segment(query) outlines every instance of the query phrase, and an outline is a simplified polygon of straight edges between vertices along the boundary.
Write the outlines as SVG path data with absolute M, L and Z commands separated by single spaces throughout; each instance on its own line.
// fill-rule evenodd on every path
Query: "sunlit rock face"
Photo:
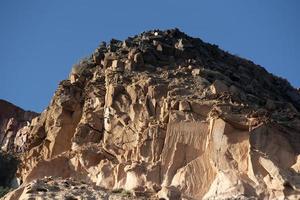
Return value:
M 176 29 L 162 31 L 154 30 L 120 41 L 114 39 L 107 45 L 102 43 L 91 56 L 73 67 L 69 79 L 61 82 L 48 108 L 23 129 L 20 135 L 26 137 L 19 154 L 21 162 L 16 176 L 24 183 L 19 189 L 10 193 L 5 199 L 27 199 L 25 184 L 35 184 L 46 176 L 61 180 L 70 178 L 83 181 L 91 186 L 104 188 L 107 192 L 121 188 L 132 193 L 132 196 L 115 198 L 160 199 L 295 199 L 300 198 L 300 125 L 299 121 L 300 95 L 287 81 L 269 74 L 265 69 L 247 60 L 239 58 L 221 50 L 217 46 L 206 43 L 199 39 L 190 37 Z M 57 195 L 65 195 L 67 189 L 60 188 Z M 16 141 L 15 146 L 21 145 Z

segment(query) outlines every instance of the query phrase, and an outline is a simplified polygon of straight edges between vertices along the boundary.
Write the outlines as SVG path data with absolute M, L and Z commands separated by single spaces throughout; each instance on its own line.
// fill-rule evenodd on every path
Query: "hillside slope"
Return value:
M 299 121 L 300 93 L 285 80 L 268 73 L 265 69 L 249 61 L 230 54 L 197 38 L 190 37 L 177 29 L 163 31 L 157 30 L 145 32 L 122 41 L 112 39 L 109 44 L 102 43 L 90 57 L 73 66 L 69 79 L 61 82 L 48 108 L 30 123 L 25 134 L 27 139 L 20 154 L 21 162 L 16 176 L 24 183 L 21 187 L 8 195 L 3 199 L 28 199 L 36 196 L 42 192 L 60 196 L 63 189 L 53 192 L 53 188 L 44 186 L 48 177 L 64 179 L 73 178 L 110 191 L 120 188 L 130 191 L 136 199 L 224 199 L 228 198 L 251 199 L 293 199 L 300 198 L 300 125 Z M 75 189 L 67 194 L 75 199 L 88 199 Z M 39 181 L 43 183 L 44 191 L 32 186 Z

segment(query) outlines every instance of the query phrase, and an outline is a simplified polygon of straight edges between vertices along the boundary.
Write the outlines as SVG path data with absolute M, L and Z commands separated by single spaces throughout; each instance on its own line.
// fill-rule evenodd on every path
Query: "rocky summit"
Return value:
M 300 199 L 300 92 L 291 86 L 288 81 L 268 73 L 264 68 L 248 60 L 237 57 L 197 38 L 190 37 L 176 28 L 167 31 L 156 30 L 148 31 L 121 41 L 113 39 L 108 43 L 102 42 L 92 55 L 74 65 L 68 78 L 60 83 L 49 106 L 39 115 L 6 109 L 0 109 L 1 149 L 17 156 L 19 162 L 14 180 L 21 184 L 15 189 L 2 198 L 6 200 L 27 199 L 62 199 L 69 200 L 92 199 L 158 199 L 162 200 L 235 199 Z M 20 119 L 22 123 L 13 124 Z

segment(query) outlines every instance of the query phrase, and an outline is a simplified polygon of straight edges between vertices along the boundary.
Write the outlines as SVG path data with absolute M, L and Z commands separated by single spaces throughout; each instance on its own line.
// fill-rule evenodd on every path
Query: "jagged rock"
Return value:
M 104 59 L 104 53 L 98 50 L 99 51 L 96 51 L 93 55 L 93 61 L 97 64 L 101 64 L 101 60 Z
M 189 102 L 185 101 L 180 101 L 179 104 L 179 111 L 190 111 L 190 107 Z
M 177 29 L 162 31 L 157 30 L 145 32 L 124 41 L 112 40 L 109 44 L 98 47 L 92 61 L 68 80 L 61 82 L 48 108 L 28 124 L 18 129 L 13 149 L 19 149 L 21 162 L 18 168 L 17 177 L 25 183 L 17 189 L 9 194 L 4 199 L 17 199 L 26 194 L 26 187 L 33 189 L 31 196 L 43 199 L 40 194 L 51 191 L 46 183 L 38 191 L 33 186 L 45 176 L 53 176 L 53 181 L 75 177 L 88 183 L 88 193 L 97 199 L 102 190 L 94 191 L 90 185 L 104 188 L 110 199 L 118 199 L 109 192 L 122 188 L 137 196 L 123 198 L 152 199 L 296 199 L 300 197 L 299 179 L 300 163 L 300 145 L 299 93 L 286 81 L 270 74 L 262 68 L 249 61 L 229 54 L 216 46 L 188 36 Z M 55 197 L 75 192 L 60 188 Z M 3 123 L 6 130 L 9 118 Z M 77 195 L 85 197 L 87 191 Z
M 200 74 L 200 69 L 193 69 L 192 71 L 192 75 L 195 76 L 201 75 Z
M 158 195 L 159 199 L 172 200 L 180 200 L 181 198 L 181 194 L 179 190 L 175 187 L 171 186 L 172 187 L 164 187 L 159 191 Z
M 113 62 L 112 60 L 112 67 L 113 71 L 117 71 L 121 72 L 124 71 L 124 63 L 122 61 L 118 60 L 114 60 Z
M 103 63 L 104 68 L 112 67 L 111 66 L 113 61 L 117 59 L 117 57 L 116 53 L 112 52 L 108 52 L 110 53 L 105 53 Z
M 17 141 L 21 139 L 20 138 L 15 136 L 19 136 L 22 132 L 24 132 L 25 127 L 29 126 L 32 119 L 38 115 L 38 113 L 33 112 L 29 111 L 25 111 L 22 109 L 6 101 L 0 99 L 0 143 L 1 151 L 9 152 L 13 152 L 20 151 L 21 144 Z M 26 138 L 23 137 L 23 140 L 26 141 Z
M 211 86 L 211 90 L 213 94 L 218 94 L 226 92 L 228 92 L 228 88 L 226 84 L 225 84 L 221 81 L 220 80 L 216 80 Z

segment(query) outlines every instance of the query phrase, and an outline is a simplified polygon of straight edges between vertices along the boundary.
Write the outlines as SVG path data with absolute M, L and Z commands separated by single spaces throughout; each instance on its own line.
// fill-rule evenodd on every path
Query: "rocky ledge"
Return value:
M 72 199 L 84 199 L 87 192 L 95 199 L 102 198 L 101 190 L 92 189 L 100 186 L 109 197 L 113 190 L 128 191 L 132 196 L 127 198 L 165 199 L 295 199 L 300 198 L 300 123 L 299 119 L 300 101 L 300 93 L 285 80 L 269 73 L 263 68 L 248 60 L 237 57 L 197 38 L 190 37 L 177 29 L 163 31 L 157 30 L 145 32 L 122 41 L 112 39 L 109 44 L 102 42 L 92 55 L 73 66 L 69 79 L 61 82 L 48 108 L 28 124 L 22 135 L 26 136 L 18 155 L 21 161 L 16 175 L 22 185 L 3 199 L 29 199 L 33 197 L 44 199 L 49 198 L 35 191 L 29 197 L 25 195 L 29 185 L 43 182 L 49 176 L 57 182 L 65 180 L 83 181 L 89 185 L 89 191 L 80 192 L 61 190 L 57 194 L 49 193 L 67 199 L 64 193 L 72 193 Z M 19 146 L 16 142 L 12 150 Z

